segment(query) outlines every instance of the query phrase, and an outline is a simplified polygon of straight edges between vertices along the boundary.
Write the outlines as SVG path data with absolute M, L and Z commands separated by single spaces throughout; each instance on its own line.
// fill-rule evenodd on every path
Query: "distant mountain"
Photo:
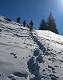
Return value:
M 27 27 L 23 27 L 22 24 L 17 23 L 12 21 L 6 17 L 2 16 L 0 16 L 0 80 L 63 80 L 63 36 L 59 35 L 56 34 L 50 31 L 46 30 L 33 30 L 31 33 Z

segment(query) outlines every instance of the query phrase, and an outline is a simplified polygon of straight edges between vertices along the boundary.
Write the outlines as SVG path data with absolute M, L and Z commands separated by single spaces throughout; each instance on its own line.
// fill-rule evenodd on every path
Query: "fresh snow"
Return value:
M 1 16 L 0 19 L 0 80 L 31 80 L 29 79 L 34 80 L 63 80 L 63 36 L 59 35 L 47 30 L 33 30 L 31 33 L 27 27 L 23 27 L 23 25 L 12 21 L 8 21 L 8 18 L 3 16 Z
M 52 32 L 47 30 L 48 31 L 44 30 L 36 30 L 36 31 L 39 36 L 40 37 L 41 37 L 48 40 L 55 42 L 61 43 L 62 45 L 63 41 L 63 36 L 59 35 L 56 34 Z

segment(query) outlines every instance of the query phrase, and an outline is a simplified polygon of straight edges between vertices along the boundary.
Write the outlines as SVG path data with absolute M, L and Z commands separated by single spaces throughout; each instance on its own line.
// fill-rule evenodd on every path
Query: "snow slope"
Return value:
M 37 46 L 31 38 L 29 32 L 28 28 L 26 28 L 15 22 L 10 22 L 5 20 L 3 16 L 3 19 L 1 16 L 0 19 L 1 20 L 0 23 L 0 71 L 1 73 L 0 80 L 14 80 L 14 77 L 16 77 L 16 80 L 21 80 L 21 77 L 15 76 L 12 74 L 15 72 L 24 72 L 26 74 L 29 72 L 27 66 L 27 62 L 30 56 L 31 58 L 32 54 L 32 50 L 33 51 L 36 46 L 37 48 Z M 10 76 L 13 75 L 13 77 L 9 78 L 7 77 Z M 24 76 L 22 80 L 25 80 Z
M 43 59 L 45 61 L 44 64 L 41 64 L 41 70 L 42 68 L 41 73 L 42 71 L 41 75 L 43 76 L 44 80 L 50 80 L 51 77 L 51 80 L 63 80 L 63 36 L 59 35 L 56 34 L 50 31 L 42 30 L 44 31 L 40 30 L 37 30 L 35 31 L 38 37 L 38 39 L 41 43 L 42 41 L 42 43 L 45 47 L 46 49 Z M 44 74 L 43 72 L 44 70 Z M 48 75 L 45 75 L 46 74 Z
M 0 19 L 0 80 L 63 80 L 63 36 L 59 35 L 56 34 L 50 31 L 35 30 L 34 29 L 31 33 L 27 27 L 23 27 L 23 25 L 9 20 L 7 17 L 1 16 Z

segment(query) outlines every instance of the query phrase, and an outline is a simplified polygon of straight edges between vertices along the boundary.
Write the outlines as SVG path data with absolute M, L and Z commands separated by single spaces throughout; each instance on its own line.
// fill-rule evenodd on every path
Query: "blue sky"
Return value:
M 26 20 L 28 22 L 32 19 L 34 22 L 34 27 L 37 29 L 39 26 L 41 19 L 45 19 L 47 22 L 48 17 L 50 12 L 52 12 L 53 16 L 54 16 L 56 21 L 57 27 L 61 35 L 63 35 L 63 0 L 0 0 L 0 15 L 4 16 L 8 16 L 10 19 L 15 20 L 17 16 L 20 16 L 22 20 Z

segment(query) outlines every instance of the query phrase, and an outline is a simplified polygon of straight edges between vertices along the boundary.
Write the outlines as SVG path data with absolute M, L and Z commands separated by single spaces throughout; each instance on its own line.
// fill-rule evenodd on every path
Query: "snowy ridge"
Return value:
M 40 30 L 33 30 L 31 33 L 27 27 L 23 27 L 23 25 L 12 21 L 8 21 L 8 18 L 1 16 L 0 19 L 0 80 L 63 80 L 63 36 L 59 35 L 56 34 L 50 31 Z
M 63 45 L 63 36 L 59 35 L 56 34 L 50 31 L 46 30 L 36 30 L 36 32 L 39 36 L 39 37 L 49 40 L 53 42 L 56 42 Z

